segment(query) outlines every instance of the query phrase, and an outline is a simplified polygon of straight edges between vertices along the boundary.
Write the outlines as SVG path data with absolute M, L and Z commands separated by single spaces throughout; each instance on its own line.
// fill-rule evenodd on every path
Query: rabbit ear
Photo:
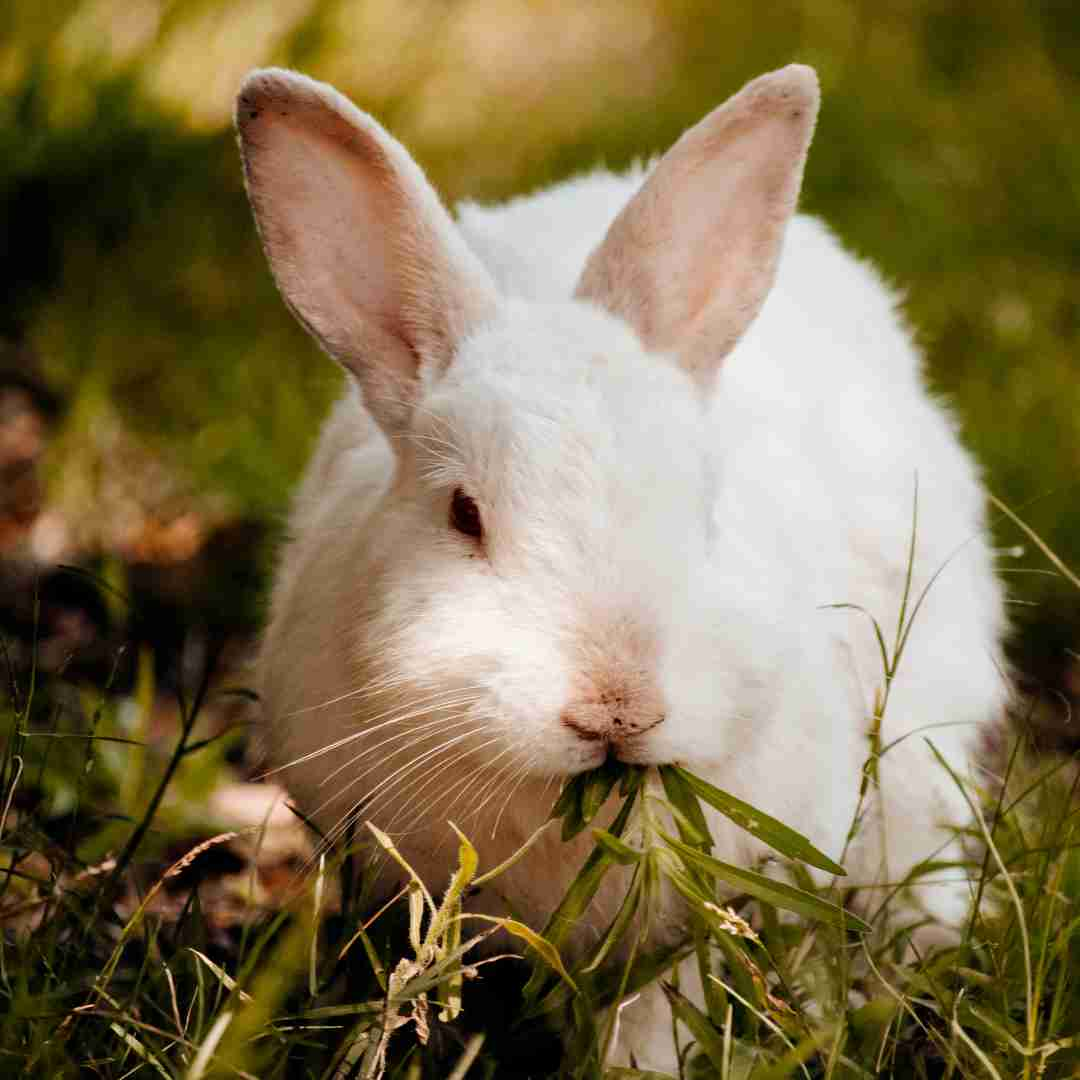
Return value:
M 284 69 L 268 69 L 252 72 L 240 88 L 235 117 L 249 198 L 275 279 L 290 309 L 325 350 L 359 378 L 368 407 L 386 431 L 394 431 L 407 421 L 423 375 L 446 368 L 459 341 L 495 307 L 495 288 L 418 167 L 404 148 L 375 122 L 330 87 Z
M 706 387 L 723 359 L 757 315 L 773 282 L 786 224 L 794 211 L 820 99 L 816 76 L 810 67 L 793 65 L 756 79 L 684 134 L 654 168 L 643 186 L 613 222 L 604 240 L 589 258 L 577 289 L 577 297 L 595 301 L 630 323 L 650 350 L 675 352 L 684 366 Z

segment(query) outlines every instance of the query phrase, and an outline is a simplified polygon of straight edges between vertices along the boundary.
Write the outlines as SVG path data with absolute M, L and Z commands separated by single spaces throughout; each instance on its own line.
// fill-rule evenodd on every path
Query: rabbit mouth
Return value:
M 646 728 L 624 736 L 616 729 L 600 733 L 589 730 L 582 731 L 574 729 L 571 725 L 566 725 L 576 732 L 585 761 L 584 770 L 595 768 L 609 761 L 616 761 L 623 764 L 656 765 L 662 763 L 654 753 L 650 753 L 645 743 L 644 735 L 662 722 L 658 720 Z
M 637 737 L 621 743 L 609 744 L 607 758 L 612 759 L 624 764 L 645 765 L 658 765 L 666 763 L 647 749 Z

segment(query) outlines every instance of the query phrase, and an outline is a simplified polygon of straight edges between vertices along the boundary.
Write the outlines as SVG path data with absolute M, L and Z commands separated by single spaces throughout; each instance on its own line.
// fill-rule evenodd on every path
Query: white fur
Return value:
M 354 388 L 335 408 L 297 498 L 277 577 L 259 677 L 269 751 L 295 796 L 329 831 L 369 792 L 363 815 L 398 833 L 405 855 L 436 888 L 453 864 L 447 817 L 473 835 L 487 867 L 506 857 L 545 819 L 562 777 L 598 764 L 606 749 L 560 722 L 566 708 L 626 675 L 629 703 L 660 723 L 620 745 L 627 760 L 680 763 L 798 829 L 838 857 L 855 808 L 874 700 L 885 680 L 869 618 L 835 604 L 857 604 L 878 619 L 891 643 L 901 605 L 916 477 L 920 502 L 912 597 L 937 576 L 919 613 L 889 698 L 882 742 L 943 722 L 927 734 L 960 772 L 980 726 L 996 720 L 1005 692 L 996 661 L 1003 615 L 986 541 L 979 479 L 946 411 L 925 393 L 917 353 L 875 271 L 846 254 L 819 221 L 792 219 L 769 299 L 702 392 L 695 366 L 649 352 L 628 322 L 573 296 L 585 263 L 649 174 L 622 176 L 596 173 L 499 207 L 462 206 L 453 244 L 470 249 L 491 279 L 476 288 L 497 298 L 437 365 L 420 360 L 407 420 L 373 421 Z M 918 734 L 894 746 L 881 762 L 881 798 L 847 863 L 853 882 L 892 881 L 949 843 L 948 825 L 965 819 L 963 801 Z M 585 841 L 568 849 L 553 838 L 539 846 L 500 886 L 522 918 L 541 925 L 577 868 Z M 670 1064 L 666 1021 L 648 1001 L 624 1014 L 622 1046 L 644 1064 Z M 477 500 L 485 525 L 483 549 L 448 527 L 448 499 L 458 485 Z M 722 819 L 714 821 L 719 856 L 748 864 L 762 848 Z M 964 888 L 926 885 L 917 900 L 948 921 L 961 914 Z M 270 73 L 279 89 L 295 84 L 344 116 L 351 106 L 300 76 Z M 606 924 L 620 887 L 613 879 L 581 934 Z M 485 890 L 476 900 L 479 910 L 505 912 L 503 897 Z

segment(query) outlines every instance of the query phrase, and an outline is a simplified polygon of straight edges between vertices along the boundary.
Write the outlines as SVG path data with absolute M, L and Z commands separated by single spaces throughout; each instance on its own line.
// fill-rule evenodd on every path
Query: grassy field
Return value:
M 1000 784 L 971 794 L 970 864 L 925 865 L 920 872 L 971 875 L 970 920 L 935 950 L 910 943 L 911 921 L 893 907 L 900 887 L 860 899 L 842 886 L 815 887 L 804 863 L 836 868 L 782 825 L 755 812 L 754 832 L 789 860 L 790 885 L 712 859 L 700 803 L 730 808 L 724 796 L 679 770 L 600 769 L 566 785 L 547 826 L 575 836 L 612 800 L 619 810 L 608 829 L 593 828 L 595 847 L 546 927 L 460 918 L 467 888 L 500 872 L 460 833 L 458 870 L 449 882 L 420 882 L 401 861 L 402 890 L 391 904 L 372 914 L 354 872 L 375 852 L 402 861 L 385 834 L 356 835 L 323 858 L 282 860 L 269 820 L 222 832 L 207 791 L 226 782 L 231 727 L 215 732 L 212 716 L 229 694 L 204 682 L 181 697 L 177 740 L 154 732 L 152 666 L 144 661 L 131 695 L 76 691 L 56 677 L 42 686 L 11 671 L 8 735 L 0 768 L 0 825 L 6 862 L 0 881 L 0 1056 L 8 1073 L 37 1077 L 158 1075 L 165 1077 L 628 1077 L 658 1075 L 602 1065 L 611 1036 L 611 1005 L 654 977 L 663 978 L 686 1078 L 1073 1077 L 1080 1068 L 1080 834 L 1075 763 L 1030 758 L 1016 741 L 1002 753 Z M 695 933 L 686 946 L 708 988 L 703 1007 L 682 993 L 669 965 L 679 956 L 653 953 L 638 931 L 662 890 L 675 888 L 687 900 Z M 569 968 L 561 956 L 565 930 L 616 863 L 631 873 L 624 904 L 601 939 Z M 506 935 L 497 960 L 482 952 L 484 940 L 499 929 Z M 866 796 L 873 799 L 876 760 L 868 753 Z M 856 901 L 867 921 L 843 909 Z
M 973 907 L 960 941 L 920 955 L 888 903 L 855 904 L 871 925 L 841 913 L 857 899 L 790 864 L 797 895 L 744 877 L 736 887 L 709 858 L 693 781 L 675 772 L 588 775 L 562 793 L 551 828 L 586 829 L 605 795 L 626 813 L 597 843 L 563 910 L 585 902 L 599 875 L 620 864 L 633 881 L 605 963 L 564 965 L 551 927 L 502 927 L 512 959 L 480 963 L 480 925 L 456 920 L 462 890 L 494 867 L 463 837 L 456 881 L 419 883 L 373 920 L 351 871 L 380 839 L 365 835 L 318 862 L 310 829 L 251 793 L 247 727 L 256 705 L 244 687 L 243 655 L 259 619 L 271 536 L 340 377 L 287 315 L 271 284 L 248 212 L 228 120 L 235 83 L 254 63 L 288 63 L 335 82 L 403 138 L 448 200 L 504 198 L 603 162 L 616 168 L 659 150 L 752 75 L 797 59 L 818 67 L 825 99 L 803 201 L 896 282 L 927 355 L 930 384 L 954 404 L 966 440 L 985 464 L 988 486 L 1070 567 L 1080 566 L 1080 141 L 1080 21 L 1067 2 L 791 0 L 739 8 L 696 0 L 412 0 L 296 0 L 271 6 L 251 0 L 14 0 L 0 9 L 0 378 L 29 358 L 62 405 L 43 457 L 44 511 L 0 553 L 0 589 L 11 565 L 31 584 L 62 560 L 116 633 L 87 643 L 79 627 L 60 643 L 0 626 L 0 1076 L 375 1077 L 632 1076 L 601 1064 L 611 1028 L 605 1006 L 672 960 L 635 945 L 633 910 L 647 911 L 660 887 L 679 887 L 694 910 L 696 964 L 713 976 L 703 1009 L 669 987 L 687 1078 L 1064 1078 L 1080 1075 L 1080 849 L 1074 760 L 1033 754 L 1024 735 L 1004 737 L 992 769 L 1001 782 L 972 791 L 971 865 Z M 1004 510 L 994 515 L 1017 628 L 1012 653 L 1029 680 L 1080 698 L 1080 592 Z M 145 612 L 142 578 L 181 549 L 203 561 L 169 579 L 170 599 Z M 203 537 L 235 528 L 231 558 L 218 564 Z M 43 624 L 47 598 L 29 587 L 24 625 Z M 783 856 L 801 853 L 779 829 L 769 834 Z

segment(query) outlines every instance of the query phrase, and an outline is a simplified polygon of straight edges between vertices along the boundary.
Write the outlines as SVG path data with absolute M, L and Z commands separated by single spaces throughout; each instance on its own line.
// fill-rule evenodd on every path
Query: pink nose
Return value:
M 577 638 L 577 659 L 579 667 L 560 715 L 561 723 L 585 740 L 619 743 L 640 735 L 663 722 L 666 711 L 666 702 L 657 681 L 658 653 L 654 635 L 636 614 L 616 611 L 598 614 Z
M 616 742 L 637 736 L 659 725 L 665 718 L 662 706 L 654 694 L 639 694 L 631 696 L 601 694 L 586 700 L 572 702 L 563 709 L 560 719 L 564 725 L 586 740 Z

